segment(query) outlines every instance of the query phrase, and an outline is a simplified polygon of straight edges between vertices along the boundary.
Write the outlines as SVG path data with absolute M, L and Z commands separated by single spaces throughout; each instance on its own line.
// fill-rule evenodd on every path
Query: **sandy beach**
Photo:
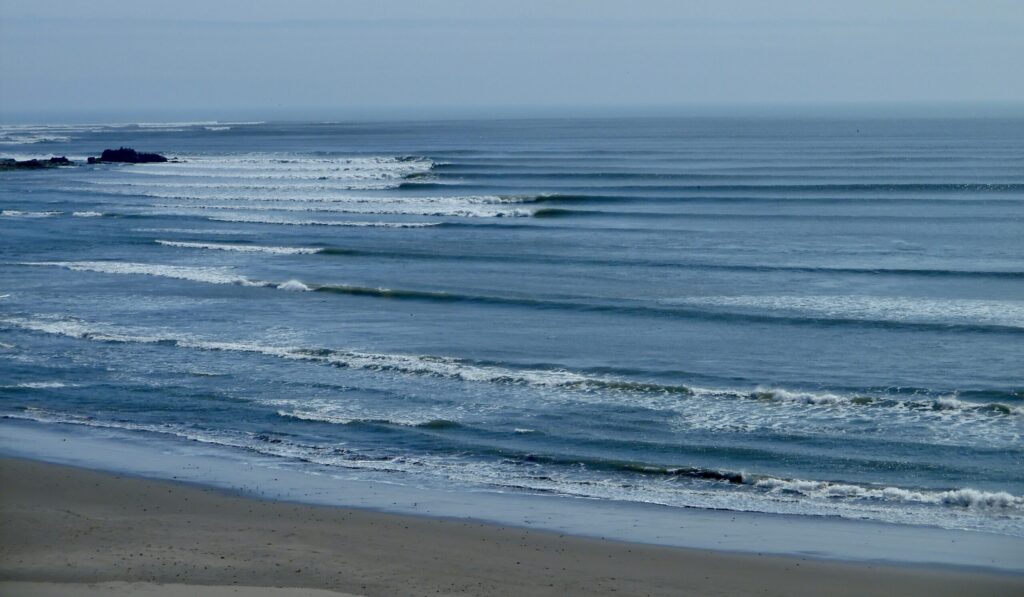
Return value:
M 20 459 L 0 459 L 0 591 L 5 595 L 98 595 L 102 594 L 179 595 L 322 595 L 326 592 L 363 595 L 607 595 L 817 595 L 826 590 L 833 595 L 1012 595 L 1024 592 L 1024 577 L 958 570 L 837 563 L 798 558 L 731 554 L 604 541 L 465 521 L 393 515 L 367 511 L 256 500 L 191 485 L 135 478 Z

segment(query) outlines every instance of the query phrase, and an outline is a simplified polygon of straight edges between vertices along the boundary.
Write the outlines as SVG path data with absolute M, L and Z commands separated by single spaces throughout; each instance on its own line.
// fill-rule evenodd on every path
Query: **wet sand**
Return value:
M 324 594 L 309 589 L 361 595 L 1012 595 L 1024 594 L 1024 576 L 939 568 L 833 562 L 791 557 L 747 555 L 613 542 L 460 520 L 395 515 L 369 511 L 258 500 L 196 486 L 136 478 L 13 458 L 0 458 L 0 595 L 148 595 L 164 597 L 189 594 L 214 597 L 245 594 L 313 597 Z

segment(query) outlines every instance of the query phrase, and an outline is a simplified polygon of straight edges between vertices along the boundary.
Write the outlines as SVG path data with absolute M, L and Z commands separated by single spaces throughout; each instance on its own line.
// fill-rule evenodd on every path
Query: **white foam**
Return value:
M 223 210 L 333 213 L 342 213 L 368 215 L 399 215 L 449 217 L 481 217 L 488 218 L 511 217 L 528 217 L 533 215 L 533 210 L 522 208 L 500 208 L 478 205 L 442 205 L 427 201 L 408 200 L 401 203 L 383 201 L 376 205 L 363 203 L 354 204 L 332 203 L 328 205 L 320 204 L 303 204 L 297 205 L 293 202 L 273 205 L 245 203 L 233 204 L 210 204 L 194 205 L 172 204 L 158 204 L 153 207 L 180 210 Z M 181 215 L 193 215 L 187 212 Z
M 844 498 L 849 499 L 912 503 L 950 506 L 966 508 L 1007 509 L 1024 510 L 1024 496 L 1015 496 L 1005 491 L 987 492 L 969 488 L 949 490 L 914 490 L 895 487 L 879 487 L 795 479 L 791 480 L 772 478 L 764 478 L 753 482 L 754 487 L 775 493 L 788 493 L 823 499 Z
M 428 408 L 416 408 L 411 412 L 407 410 L 401 414 L 395 413 L 393 409 L 385 407 L 376 408 L 371 405 L 352 404 L 323 400 L 310 399 L 297 406 L 291 400 L 273 400 L 265 403 L 269 405 L 281 405 L 292 408 L 277 410 L 278 416 L 308 421 L 345 425 L 360 422 L 372 422 L 411 427 L 423 426 L 442 420 L 457 423 L 449 418 L 452 413 Z
M 589 475 L 584 471 L 505 461 L 483 461 L 454 454 L 413 454 L 361 449 L 349 446 L 300 444 L 272 434 L 239 431 L 225 428 L 215 430 L 170 423 L 161 424 L 114 421 L 30 407 L 18 412 L 4 412 L 4 418 L 164 434 L 200 443 L 245 449 L 264 455 L 300 460 L 318 465 L 346 469 L 413 474 L 471 486 L 549 492 L 579 497 L 648 503 L 674 507 L 713 508 L 723 510 L 840 516 L 903 523 L 936 525 L 951 528 L 1021 533 L 1021 497 L 1004 492 L 987 492 L 969 488 L 931 491 L 891 487 L 873 487 L 838 483 L 764 478 L 739 485 L 719 482 L 691 482 L 671 476 L 658 475 L 646 476 L 628 472 Z M 346 417 L 368 413 L 338 411 L 333 422 L 344 424 L 367 419 Z M 281 409 L 278 415 L 307 420 L 307 412 Z M 402 418 L 394 424 L 422 425 L 432 421 L 418 418 Z M 831 486 L 831 495 L 806 495 L 802 491 L 817 491 Z M 318 422 L 332 415 L 326 414 L 309 417 Z
M 371 204 L 378 205 L 416 203 L 427 205 L 519 205 L 535 203 L 535 196 L 471 195 L 438 195 L 428 196 L 388 195 L 372 195 L 332 192 L 347 189 L 344 185 L 335 185 L 318 181 L 290 181 L 283 183 L 228 182 L 202 183 L 191 181 L 155 182 L 132 180 L 87 180 L 91 187 L 104 187 L 104 192 L 128 195 L 138 195 L 164 199 L 240 201 L 249 202 L 312 203 Z M 64 190 L 80 190 L 75 187 Z M 170 189 L 153 191 L 149 189 Z
M 11 133 L 50 133 L 54 132 L 67 133 L 97 132 L 103 129 L 105 125 L 91 124 L 2 124 L 0 127 L 0 133 L 4 134 Z
M 35 134 L 31 133 L 23 134 L 0 133 L 0 145 L 16 145 L 29 144 L 69 142 L 71 137 L 64 135 L 42 134 Z
M 320 362 L 347 368 L 441 377 L 466 381 L 515 384 L 545 387 L 584 388 L 588 383 L 603 384 L 609 382 L 609 378 L 589 376 L 560 369 L 538 370 L 520 370 L 497 366 L 479 365 L 455 358 L 438 356 L 377 353 L 345 350 L 311 350 L 297 347 L 268 345 L 251 342 L 233 342 L 204 340 L 182 335 L 113 330 L 108 326 L 92 325 L 75 320 L 8 318 L 0 321 L 18 328 L 83 339 L 129 343 L 171 343 L 182 347 L 204 350 L 257 353 L 287 359 Z
M 211 221 L 235 223 L 249 223 L 299 226 L 316 226 L 394 228 L 420 228 L 437 226 L 441 223 L 433 222 L 422 223 L 392 222 L 313 220 L 300 220 L 268 216 L 264 217 L 237 215 L 226 215 L 222 216 L 211 216 L 206 219 Z
M 822 391 L 787 390 L 779 388 L 748 390 L 691 387 L 693 394 L 689 404 L 661 405 L 674 411 L 671 426 L 681 431 L 704 430 L 719 433 L 777 433 L 826 438 L 830 441 L 843 437 L 882 439 L 898 436 L 901 442 L 909 444 L 987 447 L 998 448 L 1020 442 L 1022 418 L 1024 409 L 1011 403 L 982 403 L 957 400 L 955 404 L 946 399 L 947 409 L 935 407 L 936 398 L 928 395 L 863 395 Z M 658 408 L 645 394 L 637 400 L 638 405 Z
M 237 189 L 255 181 L 276 180 L 292 185 L 302 181 L 310 181 L 340 189 L 383 189 L 396 187 L 407 177 L 428 172 L 434 163 L 426 159 L 406 159 L 382 156 L 362 157 L 324 157 L 304 155 L 266 154 L 253 154 L 240 156 L 188 156 L 184 162 L 151 164 L 145 168 L 133 169 L 132 174 L 166 178 L 179 185 L 184 184 L 193 188 L 203 188 L 190 179 L 216 178 L 220 180 L 213 187 L 230 188 L 231 180 L 244 181 Z
M 132 228 L 132 232 L 160 233 L 175 234 L 191 234 L 214 235 L 236 235 L 249 234 L 249 231 L 241 230 L 221 229 L 175 228 Z
M 219 341 L 168 332 L 120 328 L 60 318 L 10 318 L 0 322 L 27 330 L 98 341 L 126 343 L 160 343 L 196 350 L 250 353 L 288 360 L 311 362 L 363 371 L 431 377 L 469 383 L 489 383 L 531 388 L 531 399 L 564 404 L 568 409 L 586 403 L 648 409 L 667 425 L 680 431 L 799 433 L 804 437 L 841 438 L 886 438 L 898 434 L 901 442 L 909 444 L 990 447 L 997 449 L 1021 441 L 1020 417 L 1024 410 L 1003 405 L 982 405 L 964 401 L 960 409 L 934 409 L 931 399 L 866 399 L 838 394 L 777 390 L 754 392 L 746 390 L 690 388 L 679 386 L 659 386 L 559 369 L 525 369 L 478 363 L 445 356 L 381 353 L 334 348 L 291 346 L 255 341 Z M 435 418 L 458 419 L 450 414 Z
M 0 159 L 21 161 L 36 160 L 43 160 L 52 157 L 59 157 L 52 153 L 42 152 L 42 156 L 38 150 L 34 152 L 14 151 L 0 151 Z M 62 156 L 74 162 L 85 160 L 87 156 L 75 156 L 61 151 Z
M 751 404 L 810 406 L 821 416 L 844 416 L 848 408 L 864 409 L 858 403 L 861 397 L 822 392 L 807 392 L 779 389 L 747 391 L 740 390 L 656 385 L 604 376 L 596 376 L 559 369 L 516 369 L 492 365 L 480 365 L 461 359 L 446 356 L 379 353 L 341 349 L 323 350 L 245 342 L 208 341 L 186 336 L 110 331 L 107 326 L 94 326 L 71 320 L 35 320 L 13 318 L 0 321 L 26 329 L 74 337 L 123 342 L 166 342 L 197 349 L 257 353 L 282 358 L 320 362 L 348 368 L 432 376 L 471 382 L 498 383 L 576 390 L 580 394 L 600 394 L 599 400 L 611 400 L 614 395 L 623 395 L 626 404 L 659 410 L 672 406 L 688 416 L 751 417 Z M 949 427 L 948 413 L 974 416 L 973 422 L 999 422 L 1011 418 L 992 413 L 991 405 L 944 398 L 945 409 L 933 406 L 933 400 L 887 399 L 891 406 L 884 411 L 884 416 L 902 425 L 898 415 L 911 415 L 918 421 L 930 417 L 943 427 Z M 778 425 L 789 425 L 793 422 L 776 408 L 769 411 L 768 417 L 775 417 Z M 283 289 L 307 290 L 311 287 L 295 279 L 276 287 Z M 809 425 L 812 411 L 803 408 L 793 411 L 795 416 Z M 1023 415 L 1024 409 L 1003 407 L 1002 413 Z M 695 409 L 693 400 L 701 400 L 702 409 Z M 273 283 L 259 282 L 265 287 Z
M 247 286 L 268 286 L 270 283 L 250 280 L 246 277 L 232 273 L 230 269 L 221 267 L 178 266 L 112 261 L 83 261 L 79 262 L 30 262 L 23 265 L 60 267 L 74 271 L 83 271 L 110 274 L 145 275 L 215 284 L 229 284 Z
M 100 217 L 104 215 L 102 212 L 90 211 L 76 211 L 71 214 L 75 217 Z
M 902 322 L 941 322 L 987 324 L 1020 327 L 1024 328 L 1024 301 L 1005 300 L 1001 301 L 975 299 L 867 296 L 836 295 L 786 296 L 748 296 L 722 296 L 690 297 L 668 300 L 664 302 L 714 306 L 747 308 L 806 314 L 822 317 L 832 318 Z
M 119 127 L 135 126 L 139 128 L 154 129 L 180 129 L 184 127 L 214 126 L 221 125 L 235 125 L 235 126 L 264 124 L 264 121 L 232 122 L 215 121 L 187 121 L 165 122 L 151 122 L 123 123 L 103 125 L 98 126 Z
M 293 254 L 314 254 L 323 250 L 319 248 L 290 247 L 233 244 L 159 240 L 154 241 L 162 245 L 171 247 L 214 250 L 249 253 L 263 253 L 288 255 Z
M 313 290 L 310 287 L 297 280 L 290 280 L 277 286 L 278 290 L 293 291 L 299 291 L 304 292 Z
M 231 122 L 202 121 L 198 122 L 154 122 L 132 123 L 90 123 L 80 124 L 58 123 L 18 124 L 0 124 L 0 145 L 28 144 L 52 142 L 70 142 L 76 134 L 87 133 L 110 132 L 132 128 L 143 129 L 149 132 L 179 132 L 198 127 L 206 127 L 216 131 L 236 126 L 264 124 L 260 122 Z
M 9 210 L 0 210 L 0 216 L 5 217 L 36 218 L 41 218 L 57 216 L 62 214 L 64 212 L 56 211 L 31 211 Z
M 822 407 L 834 407 L 869 406 L 883 401 L 889 404 L 890 408 L 900 408 L 920 413 L 920 411 L 934 411 L 940 415 L 941 411 L 974 412 L 1002 412 L 1006 414 L 1024 415 L 1024 408 L 995 403 L 980 403 L 962 400 L 953 395 L 932 398 L 924 396 L 913 398 L 883 397 L 849 394 L 841 394 L 825 391 L 798 391 L 771 387 L 767 388 L 759 387 L 750 392 L 692 387 L 693 394 L 714 397 L 721 397 L 726 394 L 763 401 Z
M 13 385 L 1 386 L 0 387 L 30 389 L 57 389 L 67 387 L 69 386 L 62 382 L 50 381 L 52 382 L 24 382 Z

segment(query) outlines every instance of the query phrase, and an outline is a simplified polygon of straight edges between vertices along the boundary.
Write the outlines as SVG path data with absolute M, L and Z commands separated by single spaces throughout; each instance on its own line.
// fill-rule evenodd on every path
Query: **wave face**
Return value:
M 86 156 L 103 147 L 129 145 L 175 158 L 160 164 L 82 166 L 46 172 L 0 172 L 0 415 L 7 425 L 58 425 L 115 438 L 141 437 L 171 449 L 253 454 L 253 461 L 356 478 L 453 490 L 518 492 L 690 507 L 865 519 L 1024 536 L 1024 391 L 1020 363 L 1024 362 L 1024 253 L 1020 249 L 1024 123 L 1016 121 L 873 121 L 650 118 L 405 124 L 201 122 L 110 124 L 0 125 L 1 157 Z
M 719 319 L 776 323 L 793 322 L 801 324 L 893 326 L 917 329 L 967 329 L 982 333 L 1014 333 L 1024 330 L 1021 302 L 992 303 L 977 301 L 948 301 L 938 304 L 902 297 L 803 297 L 796 300 L 785 297 L 714 297 L 665 300 L 650 306 L 621 306 L 598 302 L 558 301 L 509 296 L 472 295 L 440 291 L 361 286 L 357 285 L 304 283 L 295 279 L 284 282 L 262 281 L 231 273 L 229 268 L 194 267 L 124 262 L 29 262 L 22 265 L 63 267 L 70 270 L 113 274 L 144 275 L 213 284 L 234 284 L 253 287 L 297 288 L 336 295 L 434 303 L 459 303 L 529 307 L 555 311 L 613 313 L 654 318 Z M 324 253 L 334 255 L 348 254 L 336 249 L 268 246 L 157 240 L 156 244 L 168 247 L 285 255 Z M 674 308 L 668 305 L 705 303 L 715 306 L 736 306 L 783 305 L 775 314 L 704 311 Z
M 760 390 L 747 391 L 673 386 L 556 369 L 529 369 L 437 356 L 369 353 L 344 349 L 269 345 L 248 341 L 211 340 L 152 331 L 124 329 L 63 318 L 0 319 L 5 327 L 105 344 L 150 345 L 183 350 L 260 356 L 368 372 L 373 375 L 426 377 L 464 383 L 526 388 L 550 400 L 650 408 L 654 412 L 673 412 L 682 419 L 696 411 L 716 421 L 715 431 L 758 423 L 752 411 L 742 407 L 746 403 L 766 404 L 773 412 L 760 423 L 781 423 L 800 410 L 799 420 L 807 424 L 819 417 L 824 406 L 835 419 L 864 416 L 853 411 L 883 410 L 879 423 L 884 419 L 895 429 L 907 429 L 912 418 L 919 423 L 932 418 L 936 428 L 960 425 L 977 419 L 987 423 L 986 438 L 992 441 L 999 432 L 991 423 L 1010 423 L 1011 434 L 1021 429 L 1011 416 L 1024 414 L 1020 409 L 1002 409 L 945 398 L 923 401 Z M 513 469 L 525 465 L 546 469 L 582 465 L 603 476 L 623 480 L 635 477 L 644 491 L 634 499 L 672 505 L 692 505 L 694 487 L 681 487 L 668 503 L 659 486 L 666 480 L 692 480 L 735 487 L 749 508 L 786 513 L 800 498 L 831 503 L 832 509 L 849 515 L 884 503 L 910 507 L 935 507 L 957 511 L 957 518 L 996 515 L 1024 523 L 1024 496 L 972 488 L 938 489 L 788 478 L 727 469 L 640 463 L 597 457 L 541 455 L 502 450 L 497 469 L 513 468 L 499 477 L 495 469 L 488 483 L 591 497 L 617 497 L 591 482 L 557 482 L 551 475 L 523 474 Z M 442 405 L 413 405 L 398 412 L 381 407 L 378 399 L 368 404 L 325 399 L 297 400 L 275 396 L 258 399 L 282 418 L 299 422 L 360 427 L 402 427 L 433 432 L 474 431 L 473 411 Z M 165 425 L 143 425 L 70 416 L 31 408 L 6 413 L 11 418 L 156 432 L 198 439 L 195 433 Z M 322 459 L 322 451 L 305 446 L 292 446 L 290 455 L 326 464 L 369 470 L 408 471 L 409 457 Z M 251 449 L 274 455 L 281 445 L 266 446 L 259 441 L 239 444 L 212 432 L 199 441 Z M 412 466 L 431 465 L 446 479 L 469 480 L 465 475 L 453 475 L 451 463 L 430 455 Z M 19 389 L 59 389 L 64 383 L 19 383 Z M 888 513 L 886 520 L 916 520 L 905 512 Z

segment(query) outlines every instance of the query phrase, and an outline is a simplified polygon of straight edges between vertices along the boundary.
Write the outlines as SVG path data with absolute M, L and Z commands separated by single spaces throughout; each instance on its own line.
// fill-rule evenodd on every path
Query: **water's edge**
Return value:
M 447 491 L 393 482 L 345 478 L 335 472 L 292 466 L 278 459 L 255 457 L 250 453 L 128 433 L 79 429 L 72 426 L 5 420 L 0 425 L 0 455 L 29 459 L 147 478 L 212 487 L 244 497 L 353 508 L 403 515 L 476 520 L 488 523 L 604 539 L 692 549 L 802 557 L 854 562 L 947 567 L 1024 574 L 1024 539 L 988 533 L 813 516 L 784 515 L 661 506 L 545 495 L 491 491 Z

